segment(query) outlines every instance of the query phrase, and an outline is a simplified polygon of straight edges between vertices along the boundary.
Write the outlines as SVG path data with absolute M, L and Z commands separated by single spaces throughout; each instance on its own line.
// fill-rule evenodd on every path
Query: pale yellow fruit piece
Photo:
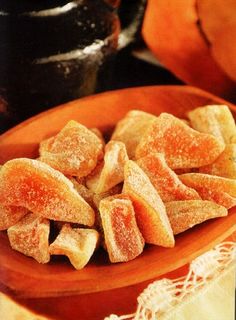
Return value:
M 192 227 L 205 221 L 213 218 L 227 216 L 228 212 L 226 208 L 211 201 L 195 200 L 188 200 L 184 201 L 172 201 L 165 204 L 168 217 L 170 221 L 173 232 L 176 234 L 180 233 Z
M 125 163 L 129 160 L 126 150 L 125 144 L 121 142 L 117 141 L 111 141 L 106 145 L 104 158 L 104 162 L 99 164 L 99 166 L 95 170 L 94 174 L 92 174 L 87 178 L 86 183 L 87 187 L 95 193 L 98 194 L 103 193 L 114 187 L 116 185 L 120 183 L 124 180 L 124 167 Z
M 70 224 L 64 224 L 59 234 L 53 243 L 49 246 L 49 251 L 51 255 L 64 255 L 68 257 L 71 263 L 75 269 L 81 269 L 88 263 L 96 248 L 98 244 L 99 238 L 99 234 L 96 230 L 92 229 L 71 228 Z
M 199 168 L 199 172 L 204 173 L 208 173 L 208 174 L 220 176 L 233 179 L 236 179 L 236 144 L 227 144 L 224 150 L 219 156 L 213 163 L 206 166 L 202 167 Z
M 227 105 L 206 105 L 208 106 L 199 107 L 189 112 L 188 114 L 189 120 L 190 118 L 191 125 L 194 129 L 204 133 L 212 134 L 222 142 L 227 144 L 235 142 L 236 134 L 236 128 L 234 119 L 230 110 Z
M 49 251 L 49 239 L 50 225 L 49 220 L 38 216 L 32 213 L 29 213 L 24 217 L 16 224 L 9 228 L 7 232 L 11 247 L 27 256 L 32 257 L 40 263 L 45 263 L 49 262 L 50 258 Z
M 118 122 L 112 135 L 111 140 L 115 140 L 123 142 L 126 146 L 127 152 L 130 159 L 135 158 L 135 151 L 138 144 L 141 138 L 147 129 L 156 117 L 156 116 L 146 112 L 138 110 L 130 110 L 123 119 Z

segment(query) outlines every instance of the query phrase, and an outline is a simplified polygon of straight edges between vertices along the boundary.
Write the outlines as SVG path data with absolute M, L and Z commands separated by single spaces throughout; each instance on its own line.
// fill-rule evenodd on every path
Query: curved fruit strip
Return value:
M 236 179 L 230 179 L 222 177 L 205 174 L 199 173 L 188 173 L 186 174 L 179 175 L 179 179 L 186 185 L 194 189 L 198 192 L 202 199 L 207 200 L 211 200 L 229 209 L 230 208 L 236 205 Z
M 106 145 L 105 150 L 104 161 L 99 167 L 97 171 L 96 168 L 94 176 L 93 173 L 87 178 L 86 183 L 87 187 L 97 194 L 106 192 L 124 180 L 124 167 L 125 163 L 129 160 L 126 150 L 125 143 L 118 141 L 111 141 Z
M 0 172 L 0 202 L 4 205 L 21 206 L 26 208 L 39 216 L 45 217 L 49 219 L 63 221 L 78 223 L 91 226 L 94 224 L 94 211 L 75 190 L 71 181 L 65 177 L 62 173 L 39 161 L 23 158 L 11 160 L 4 164 Z
M 172 229 L 174 234 L 180 233 L 192 227 L 205 221 L 213 218 L 227 216 L 228 212 L 226 208 L 215 203 L 210 201 L 196 200 L 190 200 L 186 201 L 174 201 L 166 203 L 166 208 L 167 214 L 171 224 Z
M 165 207 L 161 199 L 156 190 L 151 183 L 149 179 L 142 169 L 133 161 L 129 160 L 125 166 L 124 175 L 125 177 L 124 181 L 123 192 L 128 195 L 132 201 L 136 215 L 137 224 L 145 240 L 145 242 L 162 246 L 167 247 L 173 247 L 175 243 L 172 230 L 166 213 Z
M 160 196 L 163 202 L 173 201 L 178 200 L 188 200 L 201 199 L 197 192 L 193 189 L 188 187 L 181 182 L 178 177 L 176 173 L 168 167 L 163 154 L 159 153 L 153 153 L 137 160 L 137 164 L 141 167 L 148 177 Z
M 168 113 L 162 113 L 152 124 L 147 130 L 143 136 L 136 150 L 136 158 L 138 159 L 151 153 L 163 153 L 167 163 L 171 169 L 186 168 L 197 168 L 211 163 L 221 154 L 224 149 L 225 145 L 213 136 L 209 134 L 201 133 L 191 128 L 181 120 Z
M 144 40 L 163 65 L 173 72 L 178 77 L 188 84 L 192 84 L 219 95 L 229 96 L 234 92 L 235 84 L 224 72 L 215 61 L 211 54 L 209 44 L 202 32 L 200 28 L 197 7 L 197 0 L 173 0 L 169 1 L 163 0 L 149 0 L 147 6 L 142 29 Z M 213 12 L 215 8 L 213 4 L 209 12 Z M 219 24 L 220 28 L 223 25 Z

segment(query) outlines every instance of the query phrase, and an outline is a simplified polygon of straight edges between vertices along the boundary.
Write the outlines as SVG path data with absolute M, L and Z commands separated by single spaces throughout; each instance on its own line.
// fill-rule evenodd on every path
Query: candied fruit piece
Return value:
M 48 219 L 41 217 L 39 217 L 33 213 L 29 213 L 24 217 L 16 224 L 7 230 L 9 240 L 12 248 L 28 256 L 32 257 L 40 263 L 45 263 L 49 262 L 50 258 L 49 251 L 49 240 L 50 224 Z
M 106 145 L 102 132 L 97 128 L 91 128 L 90 131 L 94 133 L 100 140 L 103 146 L 104 147 L 105 147 L 105 143 Z
M 24 207 L 38 215 L 54 220 L 73 222 L 91 226 L 94 222 L 94 211 L 75 190 L 71 181 L 64 176 L 63 174 L 44 163 L 37 160 L 22 158 L 18 158 L 5 163 L 0 172 L 0 200 L 3 205 L 21 206 Z
M 125 144 L 121 142 L 117 141 L 111 141 L 106 145 L 104 159 L 104 163 L 101 163 L 97 169 L 95 169 L 95 173 L 88 177 L 86 181 L 87 187 L 97 194 L 106 192 L 107 191 L 124 180 L 124 167 L 125 163 L 129 160 L 127 154 Z
M 205 173 L 213 175 L 221 176 L 227 178 L 235 179 L 236 177 L 236 144 L 227 144 L 224 150 L 219 156 L 213 163 L 203 167 L 200 167 L 199 170 L 200 173 Z
M 101 217 L 104 234 L 106 248 L 108 252 L 110 261 L 114 263 L 117 262 L 125 262 L 133 259 L 142 253 L 144 245 L 144 240 L 140 232 L 136 222 L 134 209 L 131 201 L 128 196 L 123 194 L 119 195 L 113 196 L 101 200 L 99 208 L 100 213 Z
M 98 194 L 94 194 L 93 200 L 96 207 L 99 208 L 99 204 L 101 200 L 107 197 L 119 194 L 123 191 L 122 190 L 123 185 L 121 184 L 119 184 L 117 185 L 105 192 Z
M 68 257 L 71 263 L 75 269 L 81 269 L 88 263 L 96 248 L 98 244 L 99 238 L 99 234 L 96 230 L 92 229 L 71 228 L 70 224 L 64 224 L 59 234 L 53 243 L 49 246 L 49 251 L 51 255 L 64 255 Z
M 226 144 L 233 143 L 236 135 L 236 128 L 234 119 L 228 106 L 224 105 L 209 105 L 207 106 L 199 107 L 189 112 L 188 115 L 192 127 L 196 130 L 214 135 L 218 140 Z
M 151 153 L 146 156 L 141 158 L 137 160 L 137 163 L 146 174 L 157 191 L 163 202 L 179 200 L 188 200 L 201 199 L 197 192 L 193 189 L 188 187 L 181 182 L 175 172 L 171 170 L 168 166 L 166 162 L 163 154 L 159 153 Z
M 72 182 L 75 189 L 84 200 L 93 208 L 95 207 L 93 197 L 94 199 L 94 193 L 90 190 L 84 185 L 80 183 L 74 178 L 70 178 L 71 183 Z
M 210 200 L 216 202 L 216 203 L 225 207 L 228 209 L 236 205 L 236 180 L 207 174 L 199 173 L 187 173 L 179 176 L 180 180 L 186 185 L 196 190 L 199 194 L 203 200 Z
M 28 213 L 28 210 L 26 208 L 14 206 L 5 206 L 0 203 L 0 230 L 5 230 L 15 224 Z
M 75 121 L 69 121 L 65 127 L 55 136 L 45 141 L 41 142 L 39 151 L 40 153 L 40 160 L 48 164 L 55 169 L 56 169 L 67 175 L 82 177 L 87 175 L 96 167 L 98 160 L 103 156 L 103 144 L 100 138 L 90 130 Z
M 150 125 L 157 117 L 149 113 L 138 110 L 130 110 L 123 119 L 118 122 L 112 135 L 111 140 L 122 141 L 126 146 L 128 156 L 132 159 L 135 157 L 135 151 L 138 144 L 142 136 L 146 130 Z
M 143 136 L 136 150 L 136 158 L 138 159 L 150 153 L 154 153 L 158 152 L 164 154 L 167 163 L 171 169 L 186 168 L 193 168 L 203 166 L 213 162 L 220 154 L 224 149 L 225 145 L 219 141 L 213 136 L 209 134 L 201 133 L 191 128 L 182 121 L 172 115 L 163 112 L 152 124 L 147 130 Z
M 211 201 L 203 200 L 188 200 L 184 201 L 172 201 L 165 204 L 168 217 L 170 221 L 173 232 L 176 234 L 180 233 L 192 227 L 205 221 L 213 218 L 227 216 L 228 212 L 226 208 Z
M 165 207 L 159 195 L 156 190 L 151 183 L 149 179 L 142 169 L 133 161 L 129 160 L 125 165 L 124 176 L 125 176 L 123 190 L 124 194 L 128 194 L 133 203 L 136 215 L 137 224 L 145 240 L 145 242 L 162 246 L 167 247 L 174 247 L 174 239 L 173 234 L 166 212 Z

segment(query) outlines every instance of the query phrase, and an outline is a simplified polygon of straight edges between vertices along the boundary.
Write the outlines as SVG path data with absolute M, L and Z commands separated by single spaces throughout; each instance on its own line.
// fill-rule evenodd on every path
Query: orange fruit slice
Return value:
M 200 173 L 187 173 L 179 176 L 180 180 L 186 185 L 194 189 L 198 192 L 202 199 L 206 200 L 210 200 L 216 202 L 216 203 L 225 207 L 228 209 L 236 205 L 236 180 L 222 177 L 216 176 Z
M 133 203 L 136 215 L 137 224 L 145 240 L 145 242 L 162 246 L 167 247 L 173 247 L 175 243 L 172 230 L 166 212 L 165 207 L 159 195 L 156 190 L 151 183 L 149 179 L 142 169 L 133 161 L 129 160 L 125 166 L 124 174 L 125 176 L 123 188 L 123 193 L 128 194 Z
M 96 166 L 98 161 L 102 156 L 103 152 L 103 144 L 100 138 L 89 129 L 75 121 L 69 121 L 65 127 L 54 137 L 48 139 L 40 144 L 40 160 L 48 164 L 52 167 L 62 172 L 66 175 L 81 177 L 88 175 Z
M 179 200 L 188 200 L 201 199 L 197 192 L 193 189 L 183 184 L 179 179 L 177 174 L 172 170 L 168 166 L 166 162 L 163 154 L 159 153 L 153 153 L 148 155 L 137 160 L 137 164 L 141 167 L 148 177 L 160 196 L 163 202 Z
M 104 235 L 106 248 L 111 262 L 123 262 L 128 261 L 133 259 L 142 253 L 144 245 L 144 240 L 138 228 L 135 217 L 135 214 L 132 203 L 128 196 L 121 194 L 122 195 L 112 196 L 101 200 L 99 207 Z
M 136 158 L 138 159 L 145 156 L 150 153 L 164 153 L 166 161 L 171 169 L 186 168 L 194 168 L 206 165 L 213 162 L 221 153 L 224 149 L 225 145 L 213 136 L 209 134 L 200 133 L 187 125 L 181 120 L 170 114 L 162 113 L 152 124 L 147 130 L 141 140 L 136 150 Z
M 172 229 L 174 234 L 180 233 L 192 227 L 205 221 L 213 218 L 227 216 L 228 212 L 226 208 L 215 203 L 211 201 L 195 200 L 188 200 L 186 201 L 172 201 L 165 204 L 168 217 L 170 221 Z
M 50 227 L 49 220 L 31 213 L 29 213 L 24 217 L 15 225 L 9 228 L 7 232 L 11 247 L 16 250 L 28 256 L 32 257 L 40 263 L 45 263 L 49 262 L 50 258 L 49 251 L 49 237 Z
M 37 160 L 22 158 L 11 160 L 4 164 L 0 172 L 0 200 L 3 205 L 21 206 L 24 207 L 38 215 L 54 220 L 73 222 L 91 226 L 94 222 L 94 211 L 75 190 L 71 181 L 64 176 L 63 174 L 44 163 Z

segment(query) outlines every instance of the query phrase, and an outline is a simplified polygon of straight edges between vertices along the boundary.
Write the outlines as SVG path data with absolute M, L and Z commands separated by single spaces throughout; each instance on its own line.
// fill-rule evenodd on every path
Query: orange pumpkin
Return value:
M 230 98 L 235 98 L 236 78 L 236 45 L 234 45 L 234 39 L 236 35 L 236 0 L 228 0 L 226 5 L 225 0 L 148 0 L 142 31 L 143 36 L 146 43 L 163 65 L 185 82 L 199 87 L 225 97 Z

